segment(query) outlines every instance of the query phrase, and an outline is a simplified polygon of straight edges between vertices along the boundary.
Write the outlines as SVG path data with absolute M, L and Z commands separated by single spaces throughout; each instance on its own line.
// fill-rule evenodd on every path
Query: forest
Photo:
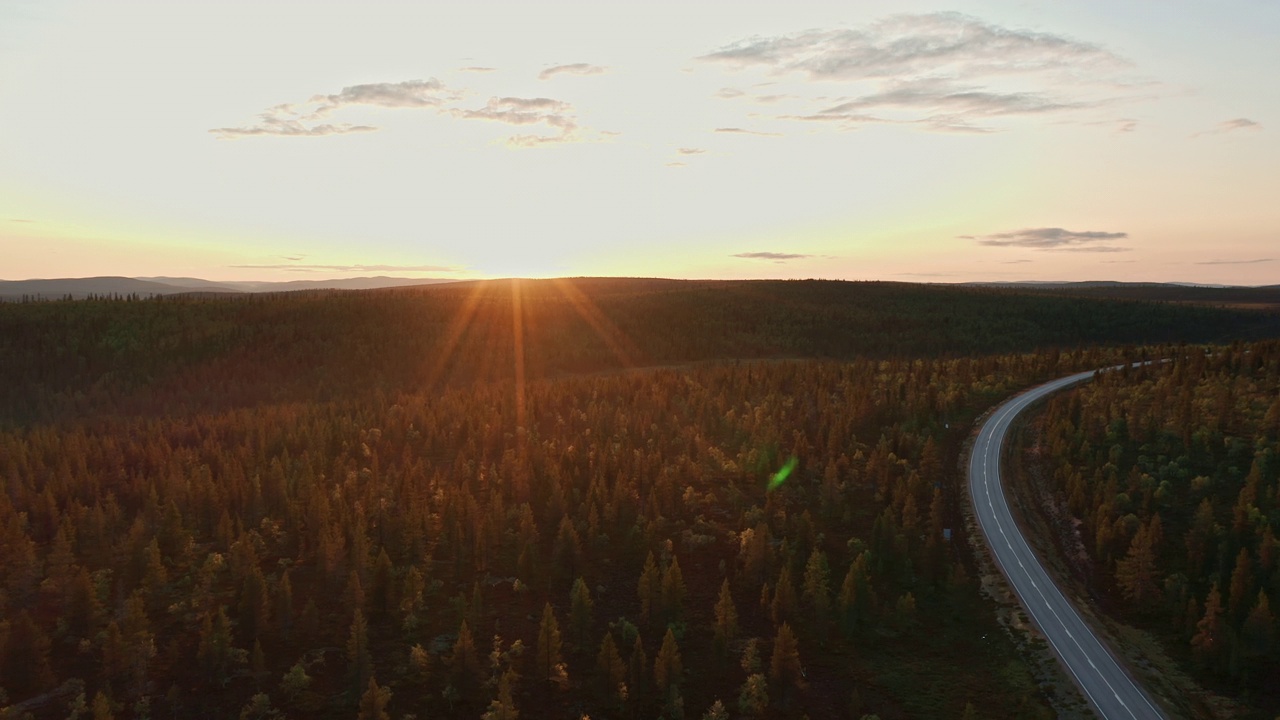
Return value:
M 1079 536 L 1068 540 L 1088 554 L 1088 578 L 1118 614 L 1157 635 L 1175 658 L 1206 683 L 1267 711 L 1259 717 L 1271 717 L 1280 711 L 1280 659 L 1274 603 L 1280 600 L 1277 533 L 1280 511 L 1280 343 L 1262 342 L 1173 354 L 1170 362 L 1100 376 L 1096 382 L 1050 401 L 1042 418 L 1043 470 L 1064 506 L 1079 523 Z
M 0 557 L 0 710 L 6 718 L 296 717 L 383 718 L 1018 718 L 1053 717 L 1053 705 L 981 591 L 963 530 L 964 482 L 958 463 L 974 418 L 1017 389 L 1067 373 L 1149 356 L 1199 358 L 1103 380 L 1085 392 L 1112 393 L 1096 410 L 1078 395 L 1059 445 L 1101 464 L 1074 481 L 1109 563 L 1124 567 L 1136 534 L 1160 553 L 1150 577 L 1179 616 L 1219 617 L 1218 639 L 1194 653 L 1210 677 L 1261 689 L 1276 656 L 1255 663 L 1253 628 L 1270 598 L 1276 469 L 1269 459 L 1280 409 L 1256 407 L 1280 380 L 1277 344 L 1263 342 L 1204 351 L 1181 343 L 1280 335 L 1275 315 L 1213 308 L 876 283 L 713 283 L 637 280 L 482 282 L 408 290 L 216 298 L 104 299 L 0 305 Z M 1172 508 L 1209 502 L 1199 574 L 1165 547 L 1188 521 Z M 1156 426 L 1186 409 L 1194 430 L 1176 455 L 1142 448 L 1165 439 Z M 1157 410 L 1117 410 L 1127 391 L 1176 374 Z M 1235 590 L 1236 551 L 1246 555 L 1247 590 Z

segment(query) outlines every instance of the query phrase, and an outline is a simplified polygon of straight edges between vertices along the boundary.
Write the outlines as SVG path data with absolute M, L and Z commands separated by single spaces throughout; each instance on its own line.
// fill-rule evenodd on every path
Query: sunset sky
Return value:
M 715 278 L 807 277 L 928 281 L 1101 279 L 1246 284 L 1280 284 L 1280 3 L 1265 0 L 1229 2 L 683 2 L 339 3 L 0 0 L 0 279 L 110 275 L 282 280 L 378 275 L 454 278 L 612 275 Z

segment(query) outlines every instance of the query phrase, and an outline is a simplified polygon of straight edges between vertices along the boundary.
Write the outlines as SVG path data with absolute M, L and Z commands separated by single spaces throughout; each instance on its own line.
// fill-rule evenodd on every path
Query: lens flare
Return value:
M 798 457 L 792 456 L 782 468 L 771 477 L 767 490 L 772 491 L 781 486 L 787 479 L 794 470 L 798 464 Z

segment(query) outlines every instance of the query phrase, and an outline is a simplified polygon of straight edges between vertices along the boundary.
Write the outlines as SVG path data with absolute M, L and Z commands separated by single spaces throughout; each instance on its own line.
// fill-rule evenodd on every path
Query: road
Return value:
M 1062 378 L 1034 388 L 1012 398 L 997 408 L 981 428 L 974 445 L 969 468 L 969 489 L 978 522 L 995 559 L 1034 622 L 1039 627 L 1098 715 L 1107 720 L 1128 720 L 1165 717 L 1162 713 L 1115 659 L 1052 580 L 1027 542 L 1013 518 L 1000 481 L 1000 464 L 1003 444 L 1011 424 L 1028 406 L 1057 391 L 1090 380 L 1095 372 L 1090 371 Z

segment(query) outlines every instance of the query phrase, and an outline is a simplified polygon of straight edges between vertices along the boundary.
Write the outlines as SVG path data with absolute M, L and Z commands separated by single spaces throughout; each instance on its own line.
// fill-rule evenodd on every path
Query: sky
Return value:
M 458 279 L 602 275 L 690 278 L 823 278 L 941 282 L 1043 280 L 1177 281 L 1252 285 L 1280 283 L 1280 6 L 1271 0 L 1006 2 L 430 2 L 176 2 L 0 0 L 0 280 L 108 275 L 199 277 L 214 280 L 290 280 L 379 275 Z

